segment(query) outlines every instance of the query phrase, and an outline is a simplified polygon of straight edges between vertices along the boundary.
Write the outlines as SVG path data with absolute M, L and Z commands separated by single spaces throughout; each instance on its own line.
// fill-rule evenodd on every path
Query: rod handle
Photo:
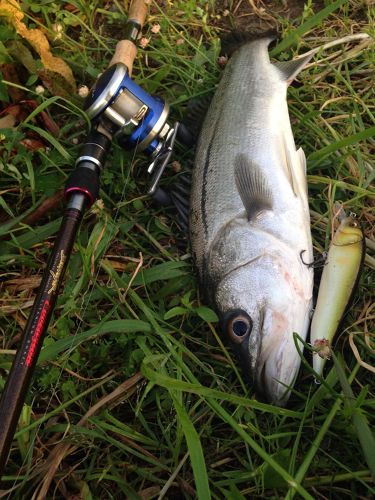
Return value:
M 122 40 L 116 44 L 115 52 L 109 65 L 110 66 L 119 62 L 124 64 L 128 69 L 129 76 L 131 75 L 134 60 L 137 52 L 137 48 L 133 40 Z M 145 21 L 151 0 L 133 0 L 129 10 L 128 23 L 134 23 L 140 26 L 138 32 L 139 33 Z
M 129 9 L 128 19 L 131 21 L 134 21 L 138 23 L 142 27 L 144 24 L 147 14 L 149 5 L 151 4 L 151 0 L 133 0 Z

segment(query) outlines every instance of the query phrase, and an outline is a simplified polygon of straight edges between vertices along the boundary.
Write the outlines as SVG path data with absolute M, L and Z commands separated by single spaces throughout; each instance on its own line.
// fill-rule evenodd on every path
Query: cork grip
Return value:
M 129 74 L 131 76 L 133 64 L 137 50 L 136 46 L 131 40 L 121 40 L 116 46 L 115 52 L 109 66 L 120 62 L 126 65 L 128 69 Z M 145 21 L 147 13 L 151 0 L 133 0 L 129 9 L 128 22 L 131 21 L 139 24 L 140 28 L 141 29 Z
M 150 6 L 151 0 L 133 0 L 130 7 L 129 12 L 128 19 L 132 21 L 136 21 L 142 27 L 145 21 L 148 9 L 149 4 Z

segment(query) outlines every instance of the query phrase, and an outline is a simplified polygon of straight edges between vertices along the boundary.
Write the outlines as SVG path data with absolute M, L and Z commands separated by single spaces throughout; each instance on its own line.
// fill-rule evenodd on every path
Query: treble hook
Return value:
M 303 249 L 300 253 L 300 257 L 303 264 L 307 266 L 309 268 L 315 269 L 323 267 L 326 263 L 326 261 L 328 253 L 325 250 L 320 256 L 309 263 L 305 262 L 303 258 L 303 254 L 307 251 Z

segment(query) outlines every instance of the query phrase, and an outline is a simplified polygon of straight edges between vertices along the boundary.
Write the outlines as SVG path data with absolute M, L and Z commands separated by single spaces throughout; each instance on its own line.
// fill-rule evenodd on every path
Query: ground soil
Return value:
M 249 32 L 260 32 L 278 27 L 278 18 L 281 17 L 293 20 L 301 16 L 306 1 L 300 0 L 280 0 L 272 1 L 250 0 L 238 0 L 234 1 L 228 0 L 219 0 L 215 2 L 215 13 L 221 17 L 217 21 L 218 26 L 224 30 L 237 30 Z M 317 8 L 321 7 L 322 2 L 314 2 Z

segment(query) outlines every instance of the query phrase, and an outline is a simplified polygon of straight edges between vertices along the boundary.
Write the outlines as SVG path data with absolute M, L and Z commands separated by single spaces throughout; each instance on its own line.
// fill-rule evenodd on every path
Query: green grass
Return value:
M 363 361 L 374 366 L 373 310 L 374 272 L 374 172 L 372 166 L 375 143 L 373 75 L 374 45 L 365 39 L 343 43 L 319 52 L 298 79 L 303 85 L 289 88 L 288 101 L 296 143 L 306 150 L 313 240 L 316 253 L 329 248 L 333 204 L 339 200 L 363 222 L 369 246 L 357 296 L 335 345 L 335 366 L 328 362 L 325 382 L 316 386 L 311 367 L 311 349 L 306 345 L 302 367 L 287 408 L 278 408 L 256 399 L 220 336 L 213 312 L 201 300 L 186 238 L 170 211 L 158 208 L 145 195 L 148 183 L 146 158 L 125 153 L 115 144 L 102 177 L 102 206 L 93 207 L 84 218 L 55 311 L 22 416 L 0 492 L 6 498 L 67 498 L 78 495 L 83 499 L 158 498 L 242 499 L 247 498 L 370 498 L 375 495 L 373 450 L 370 445 L 375 405 L 373 374 L 358 364 L 348 342 L 351 333 Z M 0 93 L 4 109 L 14 90 L 21 90 L 23 99 L 36 99 L 38 106 L 15 128 L 1 130 L 0 197 L 0 289 L 0 391 L 4 384 L 20 334 L 29 313 L 36 286 L 35 277 L 40 277 L 62 214 L 62 202 L 30 225 L 23 220 L 64 185 L 89 126 L 79 95 L 59 97 L 47 90 L 41 95 L 34 90 L 41 81 L 29 68 L 39 68 L 36 53 L 28 70 L 18 60 L 20 37 L 0 18 L 0 63 L 17 63 L 18 81 L 2 78 Z M 180 119 L 189 99 L 212 92 L 220 77 L 218 36 L 236 22 L 256 20 L 246 2 L 236 11 L 239 2 L 228 2 L 229 16 L 224 16 L 219 2 L 153 2 L 144 35 L 150 39 L 147 48 L 139 51 L 133 73 L 135 81 L 149 92 L 161 95 L 172 105 L 172 119 Z M 47 0 L 39 2 L 23 1 L 27 22 L 53 35 L 56 22 L 63 26 L 62 37 L 52 43 L 53 53 L 63 58 L 73 70 L 78 85 L 91 85 L 109 62 L 126 17 L 129 2 L 71 1 L 70 10 Z M 331 41 L 359 32 L 374 35 L 375 10 L 360 0 L 307 4 L 301 16 L 290 21 L 281 9 L 266 12 L 275 17 L 285 37 L 272 52 L 283 60 Z M 61 129 L 56 137 L 36 117 L 47 110 Z M 41 137 L 46 148 L 32 152 L 19 142 L 26 137 Z M 193 154 L 179 146 L 174 157 L 183 167 L 190 163 Z M 169 169 L 162 182 L 169 185 L 176 175 Z M 160 23 L 160 33 L 152 34 L 151 26 Z

